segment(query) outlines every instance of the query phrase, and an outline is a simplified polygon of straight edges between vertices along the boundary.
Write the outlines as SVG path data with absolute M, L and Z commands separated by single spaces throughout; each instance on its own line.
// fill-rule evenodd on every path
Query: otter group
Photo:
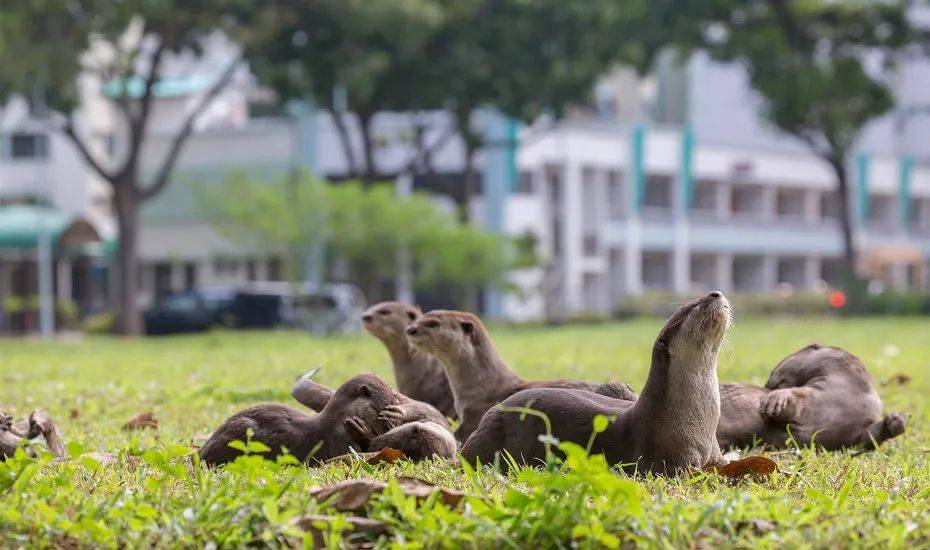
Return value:
M 717 382 L 717 357 L 731 322 L 730 304 L 722 293 L 716 291 L 681 306 L 665 323 L 654 343 L 648 377 L 639 396 L 626 383 L 565 380 L 531 381 L 520 378 L 499 354 L 482 322 L 473 314 L 454 311 L 433 311 L 423 314 L 417 307 L 393 301 L 373 306 L 362 315 L 363 328 L 383 343 L 391 358 L 399 392 L 375 375 L 358 375 L 334 390 L 312 381 L 312 373 L 298 380 L 292 393 L 297 402 L 319 413 L 312 416 L 282 405 L 262 405 L 241 411 L 222 424 L 200 450 L 201 459 L 211 466 L 228 462 L 240 453 L 228 443 L 250 437 L 268 446 L 271 457 L 285 450 L 304 462 L 323 461 L 348 452 L 397 448 L 413 461 L 433 457 L 491 463 L 504 454 L 529 465 L 546 458 L 542 436 L 549 428 L 556 439 L 590 446 L 592 453 L 602 453 L 610 463 L 636 471 L 669 474 L 724 463 L 723 450 L 760 443 L 775 447 L 815 444 L 830 451 L 850 447 L 871 448 L 904 432 L 906 417 L 896 413 L 882 417 L 882 403 L 861 360 L 839 348 L 812 345 L 790 355 L 776 366 L 765 386 Z M 602 414 L 610 419 L 609 427 L 592 438 L 594 418 Z M 513 413 L 530 408 L 545 415 L 547 423 L 537 416 Z M 459 423 L 453 437 L 447 417 Z

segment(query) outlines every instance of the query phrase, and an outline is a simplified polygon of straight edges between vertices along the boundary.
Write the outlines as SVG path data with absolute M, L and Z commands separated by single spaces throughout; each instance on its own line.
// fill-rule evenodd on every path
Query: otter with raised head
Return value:
M 412 399 L 391 389 L 391 404 L 380 411 L 379 417 L 383 424 L 389 428 L 396 427 L 406 423 L 419 421 L 434 422 L 448 429 L 448 422 L 445 416 L 434 407 L 426 403 Z M 314 411 L 322 411 L 328 403 L 334 394 L 333 390 L 312 380 L 312 377 L 321 369 L 317 368 L 300 378 L 296 383 L 291 393 L 295 400 Z
M 871 377 L 860 358 L 839 348 L 813 344 L 794 353 L 781 361 L 772 372 L 765 387 L 742 384 L 721 384 L 721 417 L 718 429 L 718 439 L 722 447 L 750 445 L 754 442 L 761 442 L 781 449 L 792 440 L 800 446 L 815 444 L 827 450 L 855 447 L 871 448 L 903 433 L 907 418 L 898 412 L 882 416 L 882 401 L 872 385 Z
M 348 452 L 351 447 L 364 451 L 345 427 L 345 420 L 350 417 L 360 418 L 370 426 L 380 426 L 379 413 L 395 403 L 393 390 L 379 377 L 368 374 L 353 377 L 337 389 L 333 396 L 319 414 L 311 416 L 288 407 L 274 404 L 259 405 L 239 412 L 228 419 L 214 432 L 199 451 L 201 459 L 210 466 L 231 462 L 242 452 L 229 446 L 232 441 L 247 441 L 248 431 L 252 431 L 251 439 L 269 447 L 266 457 L 273 458 L 281 454 L 283 448 L 300 461 L 305 462 L 311 460 L 322 461 Z
M 438 310 L 427 313 L 407 329 L 408 340 L 416 348 L 436 356 L 442 364 L 449 379 L 458 417 L 461 422 L 455 436 L 460 440 L 464 440 L 474 431 L 484 414 L 493 406 L 519 391 L 537 387 L 584 389 L 610 397 L 633 401 L 638 397 L 629 385 L 616 383 L 594 384 L 580 381 L 568 380 L 527 381 L 518 376 L 499 355 L 484 325 L 475 315 L 463 312 Z
M 399 392 L 415 400 L 430 404 L 446 416 L 455 418 L 454 399 L 447 376 L 440 362 L 433 356 L 411 346 L 407 338 L 406 329 L 423 315 L 421 311 L 414 306 L 400 302 L 383 302 L 370 307 L 361 317 L 364 329 L 384 344 L 391 358 L 393 370 Z
M 37 409 L 32 413 L 27 421 L 14 423 L 12 418 L 0 413 L 0 461 L 4 460 L 15 453 L 17 447 L 22 445 L 24 441 L 34 439 L 40 435 L 44 437 L 51 453 L 58 458 L 65 455 L 65 448 L 59 432 L 51 418 L 42 409 Z
M 718 353 L 731 320 L 729 302 L 720 292 L 713 292 L 679 308 L 660 331 L 652 350 L 652 361 L 647 381 L 638 399 L 634 402 L 608 398 L 589 391 L 573 389 L 540 388 L 521 391 L 504 401 L 500 407 L 529 407 L 546 415 L 556 439 L 586 446 L 593 433 L 593 420 L 599 414 L 613 419 L 605 431 L 594 436 L 591 453 L 604 455 L 611 465 L 623 464 L 627 469 L 665 474 L 673 474 L 689 468 L 699 468 L 724 461 L 715 435 L 721 408 L 716 367 Z M 521 415 L 495 408 L 487 413 L 461 450 L 463 461 L 491 463 L 499 453 L 507 452 L 520 462 L 530 463 L 545 460 L 545 446 L 538 438 L 545 433 L 545 425 L 541 419 L 529 415 L 521 421 Z

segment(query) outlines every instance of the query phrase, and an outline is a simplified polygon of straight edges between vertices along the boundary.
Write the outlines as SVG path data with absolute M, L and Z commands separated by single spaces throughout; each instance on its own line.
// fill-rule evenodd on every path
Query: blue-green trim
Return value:
M 910 221 L 911 202 L 910 193 L 911 182 L 915 160 L 914 155 L 904 155 L 899 162 L 899 186 L 898 191 L 899 209 L 903 228 L 907 229 L 909 225 Z
M 858 202 L 860 215 L 860 219 L 864 221 L 868 218 L 870 207 L 869 184 L 869 177 L 870 157 L 869 153 L 863 152 L 858 154 L 857 159 L 857 182 Z
M 510 193 L 515 192 L 518 179 L 517 152 L 517 143 L 519 127 L 519 123 L 515 118 L 508 117 L 506 135 L 507 147 L 506 151 L 507 155 L 507 171 L 508 183 L 507 188 Z
M 646 127 L 642 124 L 636 124 L 633 129 L 631 141 L 632 146 L 631 173 L 632 180 L 634 187 L 634 203 L 633 205 L 634 213 L 640 212 L 642 207 L 645 193 L 646 174 L 645 173 L 645 139 Z
M 694 186 L 693 168 L 694 133 L 690 127 L 686 127 L 682 133 L 682 137 L 680 165 L 680 179 L 684 210 L 689 210 L 693 203 L 695 184 Z

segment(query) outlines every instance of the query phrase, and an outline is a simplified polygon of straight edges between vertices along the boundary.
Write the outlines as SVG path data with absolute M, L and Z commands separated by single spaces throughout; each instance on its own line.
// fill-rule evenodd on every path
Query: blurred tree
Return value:
M 360 284 L 370 300 L 377 294 L 375 287 L 379 280 L 396 276 L 398 252 L 405 246 L 414 268 L 414 286 L 422 289 L 441 283 L 504 286 L 510 269 L 532 265 L 534 258 L 509 239 L 457 221 L 454 216 L 444 211 L 427 195 L 416 193 L 400 199 L 391 185 L 365 185 L 360 182 L 326 183 L 304 174 L 269 182 L 251 180 L 236 172 L 219 184 L 204 184 L 199 194 L 200 205 L 211 221 L 223 234 L 240 240 L 250 240 L 264 247 L 284 251 L 289 275 L 294 281 L 300 277 L 307 253 L 313 245 L 325 244 L 332 259 L 344 261 L 350 268 L 352 280 Z
M 204 38 L 215 31 L 225 31 L 235 38 L 249 24 L 249 2 L 213 0 L 193 2 L 173 0 L 125 0 L 117 3 L 103 0 L 34 0 L 4 3 L 0 24 L 3 46 L 0 50 L 0 93 L 20 93 L 30 100 L 35 114 L 41 116 L 70 139 L 88 166 L 112 188 L 112 206 L 118 221 L 119 330 L 129 335 L 141 332 L 141 320 L 137 303 L 137 244 L 140 204 L 158 194 L 169 183 L 176 162 L 193 129 L 195 121 L 229 82 L 241 61 L 237 55 L 222 68 L 188 111 L 170 141 L 164 158 L 147 181 L 142 181 L 140 154 L 151 117 L 154 97 L 167 52 L 198 52 Z M 91 135 L 75 114 L 82 77 L 91 77 L 113 93 L 105 94 L 121 118 L 127 141 L 120 157 L 106 158 L 106 136 Z
M 909 2 L 888 2 L 880 1 L 846 2 L 795 0 L 711 0 L 683 3 L 664 0 L 652 4 L 653 18 L 667 22 L 668 37 L 686 48 L 701 48 L 719 60 L 741 62 L 748 72 L 751 85 L 761 94 L 764 117 L 780 129 L 802 140 L 831 167 L 837 180 L 840 220 L 845 252 L 844 261 L 851 289 L 856 288 L 857 251 L 852 232 L 848 163 L 857 138 L 868 123 L 890 111 L 895 103 L 886 69 L 897 55 L 908 48 L 926 44 L 926 36 L 911 26 L 907 17 Z

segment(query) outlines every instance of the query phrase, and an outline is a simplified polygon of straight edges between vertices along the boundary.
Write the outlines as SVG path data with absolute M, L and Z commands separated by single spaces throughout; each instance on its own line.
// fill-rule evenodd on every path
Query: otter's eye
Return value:
M 417 314 L 411 311 L 408 311 L 407 314 L 408 318 L 412 321 L 417 319 Z
M 428 328 L 438 328 L 439 326 L 439 322 L 435 321 L 429 321 L 423 324 Z
M 377 312 L 380 315 L 388 315 L 391 313 L 390 310 L 386 309 L 382 309 Z

